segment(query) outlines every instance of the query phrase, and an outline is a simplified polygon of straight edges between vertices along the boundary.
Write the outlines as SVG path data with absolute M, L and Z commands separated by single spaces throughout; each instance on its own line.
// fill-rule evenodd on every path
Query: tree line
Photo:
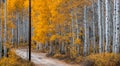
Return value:
M 118 0 L 48 0 L 32 0 L 32 27 L 32 45 L 36 45 L 38 47 L 42 50 L 47 50 L 49 55 L 53 55 L 57 53 L 64 54 L 65 54 L 71 57 L 78 56 L 86 56 L 91 54 L 94 53 L 94 54 L 99 53 L 106 53 L 104 52 L 118 54 L 120 51 L 120 38 L 119 34 L 120 32 L 119 28 L 120 26 L 120 1 Z M 25 1 L 19 0 L 5 0 L 4 4 L 3 2 L 4 1 L 0 0 L 0 56 L 4 55 L 5 54 L 6 56 L 7 49 L 6 51 L 7 45 L 18 46 L 21 44 L 27 44 L 28 42 L 29 36 L 28 38 L 29 30 L 29 21 L 28 16 L 29 18 L 28 0 L 23 0 Z M 2 51 L 3 47 L 5 49 Z M 4 54 L 1 53 L 4 51 Z

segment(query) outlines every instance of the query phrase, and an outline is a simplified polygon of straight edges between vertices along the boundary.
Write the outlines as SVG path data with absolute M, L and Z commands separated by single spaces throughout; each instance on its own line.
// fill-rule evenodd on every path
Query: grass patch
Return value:
M 83 66 L 120 66 L 120 54 L 108 53 L 104 53 L 100 54 L 92 54 L 88 56 L 85 57 L 81 56 L 75 58 L 71 58 L 65 55 L 60 54 L 56 54 L 52 57 L 54 58 L 58 58 L 56 59 L 62 60 L 68 63 L 73 64 L 79 64 Z
M 89 66 L 87 65 L 92 66 L 120 66 L 120 54 L 107 53 L 103 53 L 101 54 L 93 54 L 89 56 L 85 57 L 87 58 L 85 59 L 83 64 L 85 65 L 83 66 Z
M 33 63 L 23 59 L 19 57 L 15 54 L 14 49 L 13 49 L 9 52 L 9 56 L 8 57 L 4 57 L 1 59 L 0 60 L 0 66 L 35 66 Z
M 81 56 L 74 58 L 72 58 L 66 55 L 62 54 L 55 54 L 55 55 L 51 57 L 56 58 L 70 64 L 79 64 L 83 61 L 83 57 Z

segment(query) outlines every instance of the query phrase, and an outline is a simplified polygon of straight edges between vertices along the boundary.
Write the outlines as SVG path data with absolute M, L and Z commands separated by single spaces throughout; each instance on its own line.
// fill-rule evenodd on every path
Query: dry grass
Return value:
M 86 57 L 83 63 L 84 65 L 85 66 L 89 66 L 87 65 L 92 66 L 120 66 L 120 55 L 118 53 L 117 55 L 112 53 L 104 53 L 100 54 L 92 54 Z
M 13 49 L 9 52 L 9 56 L 8 57 L 4 57 L 1 59 L 0 60 L 0 66 L 35 66 L 33 63 L 26 60 L 19 58 L 21 57 L 16 56 L 15 51 L 14 53 L 14 49 Z
M 120 66 L 120 54 L 116 54 L 118 55 L 111 53 L 103 53 L 101 54 L 92 54 L 86 57 L 80 56 L 75 58 L 71 58 L 67 56 L 60 54 L 56 54 L 52 57 L 55 58 L 56 58 L 64 61 L 71 64 L 79 64 L 85 66 Z

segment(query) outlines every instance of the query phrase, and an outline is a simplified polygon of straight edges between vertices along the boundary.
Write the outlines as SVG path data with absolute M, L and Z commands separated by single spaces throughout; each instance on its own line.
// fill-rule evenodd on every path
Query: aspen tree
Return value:
M 92 6 L 93 16 L 92 20 L 93 32 L 93 53 L 96 53 L 96 42 L 95 29 L 95 11 L 94 7 L 95 9 L 94 4 L 94 0 L 92 0 Z
M 87 21 L 86 16 L 87 18 L 86 13 L 87 11 L 85 10 L 87 10 L 85 5 L 84 7 L 84 25 L 85 33 L 84 46 L 84 56 L 88 55 L 87 54 L 87 22 L 86 19 Z
M 106 1 L 102 0 L 101 4 L 102 2 L 101 7 L 102 11 L 101 12 L 101 16 L 102 28 L 101 27 L 102 33 L 102 47 L 101 45 L 102 49 L 101 47 L 102 52 L 104 52 L 104 46 L 105 42 L 104 44 L 105 40 L 105 19 L 104 15 L 105 17 L 104 12 L 105 8 L 104 10 L 104 5 L 105 3 L 104 2 Z
M 4 0 L 4 55 L 6 58 L 7 54 L 7 50 L 6 46 L 7 40 L 6 41 L 7 37 L 7 0 Z
M 101 2 L 102 1 L 98 0 L 98 22 L 99 34 L 99 53 L 102 53 L 102 43 L 103 45 L 102 40 L 102 29 L 101 31 L 102 27 L 101 21 L 102 23 L 101 18 Z
M 116 0 L 114 0 L 114 8 L 113 21 L 113 43 L 112 48 L 112 52 L 115 52 L 115 44 L 116 38 L 115 40 L 116 36 Z
M 0 59 L 2 56 L 2 0 L 0 0 Z
M 119 10 L 120 12 L 120 0 L 116 0 L 116 4 L 115 2 L 116 6 L 116 40 L 115 49 L 115 53 L 119 53 L 119 48 L 120 50 L 119 45 L 120 47 L 119 36 L 120 25 L 119 21 L 120 23 L 120 18 L 119 20 L 120 15 Z
M 105 27 L 106 31 L 106 43 L 105 48 L 105 52 L 109 52 L 110 51 L 109 48 L 110 44 L 109 43 L 109 0 L 105 0 L 106 8 L 106 18 L 105 16 L 106 20 L 106 29 Z

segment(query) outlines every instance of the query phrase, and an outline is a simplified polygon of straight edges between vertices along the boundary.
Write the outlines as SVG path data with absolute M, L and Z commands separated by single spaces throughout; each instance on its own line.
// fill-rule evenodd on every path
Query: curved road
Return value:
M 78 66 L 80 65 L 76 65 L 74 64 L 75 65 L 68 64 L 64 62 L 59 60 L 46 57 L 46 53 L 38 53 L 32 52 L 31 57 L 31 61 L 37 66 Z M 28 54 L 26 50 L 20 50 L 18 49 L 15 51 L 17 55 L 24 59 L 27 59 L 27 54 Z

